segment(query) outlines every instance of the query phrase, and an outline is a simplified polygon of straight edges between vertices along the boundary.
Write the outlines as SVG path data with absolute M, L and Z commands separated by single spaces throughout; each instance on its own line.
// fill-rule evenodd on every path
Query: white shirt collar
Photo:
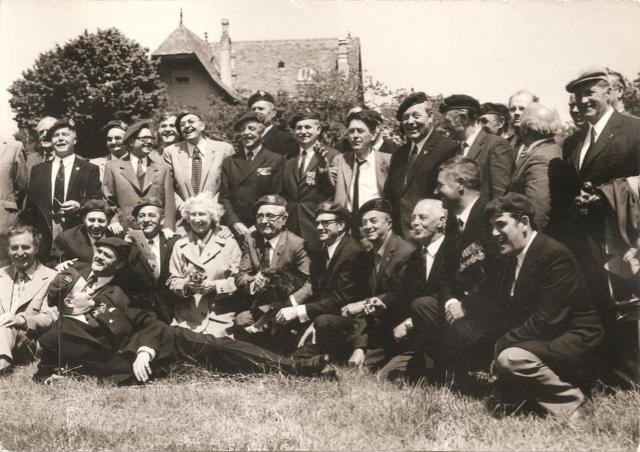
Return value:
M 280 232 L 274 237 L 273 237 L 270 239 L 268 241 L 272 250 L 275 250 L 280 238 L 282 234 L 282 232 Z
M 367 162 L 371 165 L 375 165 L 375 151 L 371 150 L 364 160 L 361 161 L 363 162 Z M 357 154 L 354 153 L 354 166 L 356 163 L 356 161 L 360 161 L 360 160 L 357 155 Z
M 54 157 L 54 162 L 55 162 L 59 165 L 61 160 L 63 163 L 65 168 L 70 168 L 75 158 L 75 154 L 71 154 L 63 158 L 62 159 L 57 156 Z
M 527 252 L 530 246 L 537 234 L 537 231 L 533 230 L 531 235 L 526 245 L 522 251 L 518 254 L 517 259 L 516 273 L 515 277 L 517 278 L 519 271 L 521 268 Z
M 346 233 L 342 233 L 336 240 L 333 244 L 327 247 L 327 251 L 329 258 L 329 260 L 331 260 L 339 244 L 344 237 Z
M 473 133 L 468 137 L 467 137 L 465 141 L 468 145 L 469 148 L 472 148 L 471 147 L 477 138 L 477 137 L 482 129 L 481 127 L 477 127 L 477 128 L 474 133 Z
M 251 159 L 255 159 L 258 154 L 261 150 L 262 149 L 262 145 L 260 144 L 259 146 L 252 150 L 251 151 L 253 154 L 253 158 Z M 245 156 L 247 155 L 248 149 L 244 148 Z
M 266 126 L 264 130 L 263 131 L 262 136 L 264 137 L 269 131 L 269 130 L 273 128 L 273 124 L 269 124 L 271 125 Z
M 192 144 L 188 142 L 187 143 L 187 147 L 190 158 L 193 154 L 193 152 L 195 147 L 198 147 L 198 149 L 201 154 L 206 153 L 207 149 L 207 141 L 205 137 L 201 136 L 199 140 L 196 144 Z
M 141 161 L 144 168 L 145 167 L 146 168 L 148 161 L 147 156 L 140 158 L 137 157 L 131 153 L 129 155 L 131 161 L 134 168 L 134 169 L 137 168 L 138 162 L 139 161 Z
M 106 285 L 112 281 L 114 277 L 114 275 L 110 275 L 112 276 L 104 277 L 97 277 L 97 279 L 92 288 L 94 292 L 100 288 Z M 93 275 L 93 271 L 88 275 L 87 279 L 91 277 Z
M 613 113 L 614 109 L 610 106 L 609 106 L 601 118 L 597 121 L 595 125 L 590 125 L 590 129 L 589 134 L 591 134 L 591 129 L 595 129 L 596 134 L 596 138 L 598 138 L 602 132 Z
M 466 227 L 470 213 L 473 207 L 478 200 L 479 196 L 471 203 L 456 217 L 463 221 L 463 228 L 467 228 Z
M 445 236 L 443 235 L 437 239 L 436 240 L 429 243 L 430 244 L 426 246 L 426 251 L 431 257 L 435 257 L 444 240 Z
M 413 146 L 416 146 L 418 153 L 420 153 L 425 143 L 431 134 L 433 130 L 432 128 L 425 137 L 416 143 L 413 143 L 412 141 L 412 145 L 411 149 L 413 149 Z

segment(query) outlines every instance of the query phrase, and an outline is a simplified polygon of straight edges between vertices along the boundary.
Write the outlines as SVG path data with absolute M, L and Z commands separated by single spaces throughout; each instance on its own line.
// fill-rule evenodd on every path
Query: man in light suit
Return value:
M 388 176 L 384 191 L 386 199 L 390 201 L 393 208 L 394 230 L 406 239 L 410 239 L 409 228 L 410 220 L 413 208 L 417 201 L 424 198 L 434 197 L 438 167 L 457 152 L 458 148 L 456 143 L 433 129 L 433 104 L 422 91 L 410 95 L 405 98 L 398 109 L 396 117 L 400 122 L 407 141 L 391 158 Z
M 55 309 L 49 308 L 45 300 L 48 286 L 56 272 L 39 263 L 36 257 L 41 236 L 32 226 L 15 225 L 8 232 L 10 265 L 0 269 L 0 372 L 7 372 L 14 362 L 34 357 L 36 348 L 35 339 L 50 327 L 57 317 Z
M 15 223 L 25 195 L 27 190 L 28 182 L 28 174 L 23 147 L 21 143 L 4 137 L 0 137 L 0 265 L 7 264 L 6 243 L 6 231 Z
M 391 155 L 373 150 L 373 144 L 380 131 L 378 118 L 373 110 L 362 110 L 350 114 L 347 119 L 348 137 L 353 151 L 338 155 L 333 159 L 330 168 L 330 175 L 335 185 L 334 201 L 356 215 L 361 206 L 370 200 L 383 197 L 384 187 L 388 174 Z
M 103 191 L 107 199 L 119 208 L 117 218 L 113 217 L 115 222 L 123 223 L 125 218 L 131 215 L 134 207 L 146 199 L 153 197 L 158 199 L 164 204 L 164 213 L 166 228 L 175 229 L 176 208 L 171 170 L 163 164 L 159 157 L 152 157 L 152 144 L 154 140 L 149 123 L 142 121 L 128 127 L 123 139 L 123 147 L 128 150 L 128 154 L 118 160 L 112 160 L 106 164 L 103 185 Z M 119 226 L 114 232 L 118 234 L 123 226 Z
M 499 136 L 486 133 L 478 123 L 479 105 L 478 101 L 471 96 L 463 95 L 453 95 L 444 99 L 440 107 L 444 123 L 452 136 L 461 141 L 461 155 L 476 161 L 482 173 L 481 197 L 486 201 L 494 198 L 503 195 L 508 185 L 514 164 L 514 153 L 508 141 Z
M 163 160 L 170 168 L 173 179 L 176 198 L 176 208 L 180 208 L 181 204 L 188 198 L 194 196 L 206 190 L 215 196 L 219 191 L 221 180 L 221 169 L 222 163 L 225 158 L 234 154 L 233 148 L 229 143 L 213 140 L 204 136 L 206 125 L 202 118 L 198 113 L 191 111 L 179 113 L 176 120 L 176 125 L 179 136 L 184 140 L 166 147 L 163 152 Z

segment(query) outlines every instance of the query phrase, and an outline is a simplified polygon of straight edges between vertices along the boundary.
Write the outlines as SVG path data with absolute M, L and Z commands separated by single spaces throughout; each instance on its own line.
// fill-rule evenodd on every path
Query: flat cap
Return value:
M 484 211 L 485 217 L 489 218 L 506 213 L 510 213 L 518 215 L 527 215 L 532 222 L 535 214 L 535 209 L 529 198 L 519 193 L 510 192 L 500 197 L 495 198 L 486 205 Z
M 180 125 L 181 119 L 188 115 L 194 115 L 198 117 L 199 119 L 203 120 L 203 118 L 202 114 L 195 110 L 183 110 L 176 115 L 175 127 L 179 136 L 182 137 L 182 133 Z
M 306 120 L 316 120 L 321 122 L 322 120 L 321 116 L 318 112 L 310 110 L 305 109 L 305 110 L 297 113 L 293 116 L 289 124 L 290 128 L 294 129 L 296 125 L 299 121 Z
M 251 111 L 246 113 L 242 116 L 234 123 L 233 128 L 235 131 L 239 131 L 246 122 L 257 122 L 263 124 L 265 119 L 263 115 L 259 113 Z
M 95 211 L 104 213 L 107 219 L 111 219 L 115 213 L 113 208 L 108 204 L 106 200 L 102 199 L 89 199 L 84 203 L 79 212 L 82 219 L 89 213 Z
M 132 138 L 136 138 L 139 133 L 143 128 L 147 128 L 151 129 L 151 125 L 150 122 L 145 120 L 146 121 L 139 121 L 133 124 L 127 128 L 123 137 L 122 142 L 126 143 L 132 139 Z
M 587 83 L 590 83 L 601 80 L 609 82 L 609 73 L 606 67 L 593 67 L 584 70 L 579 73 L 577 77 L 566 85 L 565 88 L 567 92 L 572 93 L 576 92 L 581 86 Z
M 266 205 L 271 205 L 280 206 L 286 208 L 287 206 L 287 201 L 281 196 L 277 194 L 267 194 L 269 195 L 264 195 L 258 199 L 254 206 L 253 210 L 255 215 L 261 206 Z
M 247 104 L 249 108 L 255 103 L 259 101 L 267 101 L 275 105 L 275 101 L 273 96 L 269 93 L 265 91 L 261 90 L 259 90 L 249 97 Z
M 110 120 L 106 125 L 102 127 L 102 130 L 105 135 L 113 128 L 118 128 L 124 131 L 126 131 L 128 127 L 126 123 L 120 120 Z
M 391 204 L 387 200 L 380 198 L 375 198 L 368 201 L 360 207 L 358 212 L 358 216 L 361 217 L 366 213 L 370 211 L 377 211 L 386 213 L 391 214 L 392 210 Z
M 499 103 L 494 103 L 488 102 L 480 105 L 479 110 L 479 115 L 490 114 L 495 114 L 500 116 L 510 121 L 510 116 L 509 109 L 506 105 Z
M 119 259 L 124 260 L 128 259 L 131 249 L 131 245 L 126 241 L 120 238 L 116 237 L 104 237 L 95 242 L 95 246 L 105 246 L 110 248 L 115 251 Z
M 79 272 L 72 266 L 69 266 L 66 270 L 62 271 L 55 276 L 50 283 L 47 290 L 47 304 L 52 307 L 57 306 L 68 296 L 80 278 Z
M 314 213 L 314 216 L 317 217 L 324 213 L 331 214 L 335 215 L 337 219 L 343 221 L 348 224 L 350 223 L 351 216 L 350 212 L 339 204 L 334 202 L 326 201 L 319 204 Z
M 444 99 L 439 109 L 440 113 L 444 113 L 450 110 L 455 109 L 465 109 L 473 111 L 478 113 L 480 109 L 480 105 L 477 99 L 467 95 L 461 94 L 454 94 Z
M 133 217 L 137 217 L 141 209 L 148 206 L 152 206 L 157 207 L 163 210 L 164 206 L 163 201 L 156 197 L 150 197 L 144 199 L 133 207 L 132 212 Z
M 53 123 L 51 127 L 47 131 L 45 139 L 48 141 L 51 141 L 54 132 L 61 128 L 68 128 L 72 130 L 76 131 L 76 126 L 74 120 L 70 118 L 62 118 Z
M 428 100 L 426 94 L 423 92 L 415 92 L 406 97 L 401 103 L 396 113 L 396 117 L 398 121 L 401 121 L 403 115 L 406 110 L 415 105 L 426 102 Z

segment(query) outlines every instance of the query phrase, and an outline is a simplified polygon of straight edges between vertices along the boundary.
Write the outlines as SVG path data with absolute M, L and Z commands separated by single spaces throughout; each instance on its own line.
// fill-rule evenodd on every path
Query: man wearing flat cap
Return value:
M 603 333 L 600 317 L 592 302 L 587 284 L 574 257 L 564 245 L 536 230 L 532 219 L 536 211 L 527 197 L 516 193 L 509 193 L 490 202 L 484 210 L 492 228 L 492 234 L 506 263 L 505 271 L 500 283 L 495 322 L 504 332 L 495 344 L 493 369 L 499 378 L 499 382 L 519 392 L 543 414 L 558 416 L 577 416 L 581 414 L 578 410 L 587 400 L 588 392 L 595 382 L 596 360 Z
M 434 111 L 433 101 L 422 92 L 416 92 L 404 98 L 395 116 L 400 123 L 407 142 L 392 156 L 386 183 L 384 189 L 384 197 L 389 200 L 393 208 L 394 230 L 405 238 L 409 238 L 409 225 L 412 210 L 417 201 L 424 198 L 434 197 L 438 167 L 457 152 L 458 147 L 456 143 L 435 130 L 433 125 Z
M 307 110 L 297 113 L 291 121 L 290 125 L 299 144 L 298 157 L 287 160 L 284 165 L 283 176 L 282 195 L 287 201 L 287 228 L 304 239 L 308 250 L 313 253 L 319 252 L 321 245 L 316 232 L 314 222 L 314 211 L 320 202 L 332 199 L 334 190 L 329 178 L 329 166 L 334 157 L 340 152 L 319 142 L 323 131 L 321 117 L 317 112 Z
M 299 147 L 295 138 L 287 131 L 282 129 L 274 122 L 277 114 L 274 97 L 266 91 L 259 90 L 250 97 L 247 104 L 250 111 L 260 114 L 264 117 L 264 126 L 262 140 L 264 147 L 278 154 L 282 155 L 287 159 L 298 156 Z
M 234 150 L 230 143 L 214 140 L 205 136 L 206 124 L 200 114 L 194 111 L 183 111 L 177 115 L 176 126 L 180 141 L 165 148 L 163 154 L 163 160 L 170 167 L 173 180 L 175 196 L 175 206 L 178 210 L 185 200 L 204 191 L 210 192 L 214 196 L 218 193 L 221 181 L 221 167 L 224 159 L 234 154 Z
M 118 159 L 122 157 L 126 154 L 126 150 L 123 146 L 123 138 L 127 129 L 127 124 L 119 120 L 110 120 L 102 129 L 103 134 L 104 132 L 108 152 L 107 156 L 90 159 L 89 162 L 99 167 L 100 171 L 100 180 L 104 181 L 104 172 L 106 163 L 112 160 Z
M 510 127 L 510 116 L 508 107 L 504 104 L 487 102 L 480 105 L 478 122 L 487 133 L 499 136 L 506 139 L 513 134 L 509 133 Z
M 503 194 L 508 186 L 514 164 L 514 156 L 513 151 L 509 143 L 501 137 L 486 133 L 478 122 L 479 104 L 475 98 L 462 94 L 446 97 L 440 107 L 440 111 L 443 116 L 443 121 L 451 136 L 460 141 L 460 154 L 476 161 L 482 173 L 481 197 L 487 201 Z
M 45 237 L 39 251 L 45 256 L 49 254 L 52 242 L 63 229 L 67 229 L 80 223 L 79 212 L 81 205 L 89 199 L 99 199 L 103 197 L 101 187 L 98 167 L 80 158 L 75 155 L 76 136 L 75 123 L 70 119 L 62 119 L 55 122 L 48 130 L 46 139 L 52 142 L 54 154 L 54 159 L 34 166 L 31 173 L 26 203 L 26 210 L 24 219 L 37 227 Z
M 605 376 L 608 383 L 629 388 L 640 381 L 640 355 L 637 338 L 637 325 L 632 322 L 615 322 L 613 298 L 609 289 L 608 277 L 604 267 L 606 259 L 604 244 L 604 214 L 599 198 L 594 192 L 597 187 L 619 178 L 637 176 L 639 172 L 640 119 L 618 113 L 610 104 L 612 89 L 608 70 L 602 66 L 581 71 L 577 78 L 566 85 L 568 93 L 574 93 L 578 110 L 588 125 L 567 138 L 563 146 L 563 156 L 568 172 L 563 192 L 567 194 L 564 227 L 562 239 L 577 257 L 587 278 L 594 301 L 603 314 L 607 333 L 605 343 L 609 374 Z
M 152 152 L 155 138 L 151 130 L 150 122 L 140 121 L 128 127 L 123 137 L 123 148 L 128 152 L 122 158 L 108 162 L 105 168 L 105 174 L 102 188 L 106 198 L 109 202 L 118 207 L 118 214 L 112 221 L 111 229 L 117 234 L 122 232 L 122 225 L 127 217 L 131 216 L 134 207 L 145 200 L 152 197 L 160 200 L 164 206 L 165 226 L 171 229 L 175 229 L 176 212 L 174 186 L 170 168 L 162 162 L 161 158 Z
M 263 194 L 280 193 L 282 189 L 282 175 L 285 159 L 282 155 L 276 153 L 263 146 L 262 142 L 265 125 L 263 116 L 258 113 L 250 112 L 243 115 L 234 125 L 234 129 L 239 133 L 243 149 L 223 162 L 220 192 L 220 202 L 223 206 L 225 211 L 223 223 L 232 229 L 237 238 L 241 238 L 250 233 L 250 229 L 255 225 L 254 205 Z

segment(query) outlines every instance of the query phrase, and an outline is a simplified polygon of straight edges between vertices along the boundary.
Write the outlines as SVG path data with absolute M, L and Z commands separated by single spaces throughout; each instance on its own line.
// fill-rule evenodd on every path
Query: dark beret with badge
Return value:
M 439 108 L 440 113 L 444 114 L 448 111 L 455 109 L 463 109 L 472 111 L 477 114 L 480 109 L 480 105 L 477 99 L 467 95 L 461 94 L 455 94 L 445 98 Z
M 256 122 L 262 124 L 264 124 L 265 119 L 263 115 L 259 113 L 251 111 L 246 113 L 239 118 L 233 125 L 233 130 L 237 131 L 241 130 L 245 123 L 250 122 Z
M 495 114 L 502 117 L 507 121 L 511 120 L 510 119 L 510 113 L 508 108 L 506 105 L 499 103 L 494 103 L 488 102 L 480 105 L 479 110 L 479 115 L 490 114 Z
M 106 125 L 102 127 L 102 132 L 106 135 L 111 129 L 116 128 L 126 131 L 128 126 L 126 123 L 120 120 L 110 120 Z
M 393 213 L 391 205 L 387 200 L 380 198 L 375 198 L 368 201 L 361 206 L 358 212 L 359 217 L 361 217 L 366 213 L 370 211 L 377 211 L 389 214 Z
M 70 293 L 77 282 L 80 278 L 80 274 L 72 265 L 66 269 L 60 272 L 53 278 L 48 287 L 47 292 L 47 302 L 49 306 L 58 306 Z
M 510 192 L 502 196 L 494 199 L 485 206 L 484 213 L 487 219 L 502 215 L 504 213 L 510 213 L 514 215 L 527 215 L 532 222 L 535 214 L 535 209 L 529 198 L 519 193 Z
M 295 129 L 297 123 L 303 120 L 316 120 L 322 123 L 322 118 L 318 112 L 310 110 L 306 110 L 301 112 L 296 113 L 292 118 L 289 124 L 291 129 Z
M 95 242 L 96 247 L 101 246 L 107 247 L 113 250 L 117 254 L 119 261 L 127 260 L 131 251 L 131 245 L 126 241 L 120 238 L 114 237 L 104 237 Z
M 266 101 L 275 104 L 275 101 L 273 96 L 269 93 L 265 91 L 261 90 L 260 90 L 255 93 L 249 97 L 247 104 L 249 108 L 251 108 L 253 104 L 254 104 L 259 101 Z
M 351 214 L 348 210 L 337 203 L 329 201 L 320 202 L 313 215 L 317 218 L 320 214 L 331 214 L 335 215 L 337 220 L 342 221 L 349 224 L 351 220 Z
M 137 137 L 141 130 L 145 128 L 151 129 L 151 125 L 149 121 L 140 121 L 135 123 L 127 128 L 123 137 L 122 142 L 126 143 L 132 139 Z
M 108 204 L 107 200 L 101 199 L 90 199 L 83 204 L 79 212 L 81 218 L 85 219 L 84 218 L 88 213 L 93 212 L 103 212 L 109 221 L 115 213 L 114 208 Z
M 605 81 L 609 83 L 609 71 L 604 67 L 593 67 L 588 69 L 582 70 L 575 79 L 568 83 L 565 87 L 566 91 L 570 93 L 575 93 L 578 89 L 586 84 L 591 84 L 598 81 Z
M 415 105 L 427 102 L 428 98 L 424 92 L 415 92 L 406 97 L 401 103 L 396 113 L 396 117 L 398 121 L 402 121 L 403 114 L 410 108 Z
M 286 209 L 287 205 L 287 201 L 281 196 L 276 194 L 263 195 L 265 196 L 260 197 L 254 205 L 254 215 L 262 205 L 271 205 L 280 206 Z
M 62 128 L 69 128 L 75 132 L 76 128 L 75 121 L 70 118 L 63 118 L 56 121 L 47 131 L 45 139 L 47 141 L 51 141 L 52 138 L 55 131 Z
M 149 197 L 136 204 L 132 210 L 132 216 L 137 217 L 141 209 L 148 206 L 153 206 L 158 208 L 164 212 L 164 205 L 161 199 L 154 197 Z

